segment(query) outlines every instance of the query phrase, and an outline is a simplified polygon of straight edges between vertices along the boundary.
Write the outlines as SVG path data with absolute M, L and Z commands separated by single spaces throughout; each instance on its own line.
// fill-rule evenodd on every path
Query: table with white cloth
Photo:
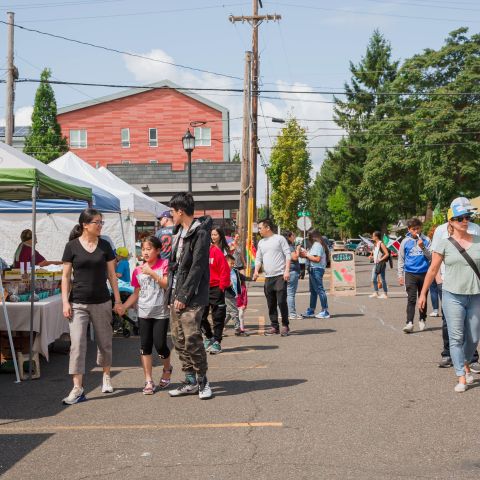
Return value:
M 33 350 L 43 355 L 48 361 L 49 357 L 48 349 L 48 345 L 58 339 L 64 333 L 69 332 L 69 322 L 63 316 L 62 300 L 61 295 L 55 295 L 34 303 L 33 330 L 36 334 L 33 346 Z M 30 302 L 6 302 L 10 322 L 12 331 L 30 331 L 30 318 L 31 306 Z M 0 330 L 6 330 L 6 324 L 3 309 L 0 309 Z

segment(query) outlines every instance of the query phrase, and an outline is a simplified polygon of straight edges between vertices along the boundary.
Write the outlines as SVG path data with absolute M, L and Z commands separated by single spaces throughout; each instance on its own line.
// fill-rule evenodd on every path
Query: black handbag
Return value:
M 381 261 L 375 265 L 375 272 L 376 274 L 380 274 L 385 271 L 386 267 L 386 261 Z

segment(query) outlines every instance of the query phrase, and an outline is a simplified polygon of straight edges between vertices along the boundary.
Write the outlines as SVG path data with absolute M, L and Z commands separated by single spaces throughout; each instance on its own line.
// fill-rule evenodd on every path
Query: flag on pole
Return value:
M 370 239 L 366 238 L 367 237 L 360 236 L 360 239 L 370 248 L 374 248 L 374 244 L 373 243 Z
M 386 245 L 389 250 L 394 251 L 398 253 L 400 249 L 400 245 L 399 241 L 398 241 L 400 237 L 395 238 L 397 239 L 392 239 L 386 235 L 384 233 L 383 239 L 383 243 Z
M 256 253 L 256 249 L 253 243 L 253 240 L 249 240 L 247 244 L 246 249 L 246 259 L 248 264 L 253 266 L 255 261 Z

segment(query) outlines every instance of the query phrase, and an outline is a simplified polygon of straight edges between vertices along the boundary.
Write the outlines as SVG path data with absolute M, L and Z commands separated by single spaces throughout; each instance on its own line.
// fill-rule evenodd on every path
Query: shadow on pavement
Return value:
M 0 434 L 0 450 L 1 454 L 0 467 L 0 476 L 5 473 L 24 457 L 51 437 L 54 434 L 16 434 L 12 435 L 8 434 Z
M 261 380 L 236 380 L 215 382 L 211 385 L 215 396 L 227 396 L 238 395 L 255 391 L 294 387 L 308 381 L 305 379 L 263 379 Z
M 306 335 L 315 335 L 319 334 L 336 333 L 336 330 L 332 329 L 307 329 L 303 330 L 294 330 L 289 333 L 289 336 Z
M 229 348 L 224 348 L 223 351 L 226 352 L 238 352 L 247 351 L 258 350 L 260 351 L 277 349 L 280 347 L 276 345 L 244 345 L 246 346 L 241 346 Z
M 343 314 L 332 314 L 331 313 L 330 318 L 350 318 L 361 317 L 366 316 L 362 313 L 347 313 Z

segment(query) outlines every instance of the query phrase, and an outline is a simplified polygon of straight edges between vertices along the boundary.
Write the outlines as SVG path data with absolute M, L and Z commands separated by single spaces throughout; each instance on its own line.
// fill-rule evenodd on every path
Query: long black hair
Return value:
M 73 240 L 80 237 L 83 232 L 83 224 L 87 224 L 92 222 L 97 215 L 103 217 L 102 213 L 95 209 L 91 208 L 87 208 L 81 212 L 79 217 L 78 224 L 74 226 L 74 227 L 70 233 L 69 237 L 69 241 Z
M 227 252 L 227 254 L 230 250 L 230 248 L 226 239 L 226 236 L 224 230 L 220 227 L 215 227 L 211 230 L 217 232 L 220 238 L 219 242 L 221 250 Z

